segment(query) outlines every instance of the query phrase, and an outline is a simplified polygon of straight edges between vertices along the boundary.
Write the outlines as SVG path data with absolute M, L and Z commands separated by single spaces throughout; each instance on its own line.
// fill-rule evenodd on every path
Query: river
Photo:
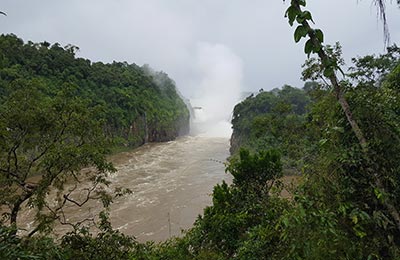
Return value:
M 148 144 L 133 151 L 121 153 L 112 157 L 118 171 L 110 177 L 113 183 L 131 189 L 133 193 L 115 202 L 112 206 L 111 220 L 114 227 L 119 229 L 126 234 L 133 235 L 140 241 L 152 240 L 159 241 L 164 240 L 171 236 L 176 236 L 180 234 L 182 229 L 190 228 L 198 215 L 202 213 L 204 207 L 211 204 L 211 195 L 214 185 L 225 180 L 230 181 L 230 176 L 224 172 L 225 167 L 222 162 L 229 156 L 229 138 L 223 138 L 194 136 L 186 136 L 167 143 Z
M 111 207 L 110 219 L 113 227 L 128 235 L 132 235 L 142 242 L 151 240 L 162 241 L 170 237 L 181 235 L 181 230 L 190 228 L 206 206 L 211 204 L 211 196 L 214 185 L 223 181 L 231 182 L 231 176 L 225 172 L 225 167 L 223 163 L 229 155 L 229 139 L 221 137 L 208 137 L 200 135 L 196 136 L 185 136 L 169 142 L 148 144 L 128 152 L 119 153 L 109 157 L 118 171 L 109 176 L 113 187 L 120 186 L 131 189 L 133 193 L 116 199 Z M 73 222 L 97 215 L 102 208 L 100 201 L 89 203 L 80 209 L 74 205 L 66 205 L 65 211 L 68 222 Z M 26 210 L 19 221 L 26 224 L 25 228 L 29 230 L 33 227 L 32 210 Z M 56 234 L 61 235 L 66 233 L 71 227 L 58 225 L 54 230 Z M 81 183 L 83 187 L 89 184 Z

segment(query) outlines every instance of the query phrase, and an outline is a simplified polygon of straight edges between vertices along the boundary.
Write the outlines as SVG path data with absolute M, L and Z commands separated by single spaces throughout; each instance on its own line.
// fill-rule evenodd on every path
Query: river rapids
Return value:
M 221 137 L 208 137 L 199 135 L 181 137 L 174 141 L 148 144 L 132 151 L 119 153 L 110 158 L 117 170 L 109 176 L 112 186 L 119 186 L 131 189 L 132 193 L 115 200 L 110 209 L 110 219 L 113 227 L 128 235 L 132 235 L 142 242 L 151 240 L 162 241 L 170 237 L 181 235 L 183 230 L 191 227 L 198 216 L 206 206 L 211 204 L 213 187 L 224 180 L 230 182 L 232 177 L 225 172 L 225 167 L 224 163 L 229 155 L 229 139 Z M 102 208 L 100 202 L 93 202 L 80 208 L 70 206 L 65 209 L 68 221 L 74 222 L 99 213 Z M 27 223 L 26 228 L 29 229 L 33 225 L 32 214 L 29 209 L 20 221 Z M 68 226 L 56 226 L 55 231 L 60 235 L 68 231 Z

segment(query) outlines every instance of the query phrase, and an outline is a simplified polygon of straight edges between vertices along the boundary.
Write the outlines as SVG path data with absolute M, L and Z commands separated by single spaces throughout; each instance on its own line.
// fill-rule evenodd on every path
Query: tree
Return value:
M 110 64 L 104 64 L 100 62 L 93 63 L 89 60 L 75 57 L 75 52 L 80 48 L 70 45 L 63 47 L 59 44 L 25 42 L 14 35 L 0 35 L 0 93 L 0 99 L 7 94 L 4 90 L 15 80 L 20 78 L 27 79 L 37 79 L 47 85 L 45 93 L 51 93 L 55 91 L 66 82 L 73 84 L 78 86 L 77 95 L 82 98 L 87 99 L 89 104 L 102 106 L 104 110 L 103 116 L 106 120 L 104 128 L 108 138 L 113 140 L 115 146 L 125 146 L 136 147 L 147 141 L 169 141 L 184 133 L 188 133 L 189 121 L 189 111 L 177 92 L 175 84 L 165 73 L 157 72 L 125 62 L 114 62 Z
M 335 93 L 336 98 L 341 107 L 352 130 L 358 140 L 360 146 L 365 156 L 369 157 L 368 148 L 368 142 L 360 126 L 359 122 L 354 118 L 353 113 L 345 96 L 344 89 L 337 77 L 336 72 L 344 73 L 339 66 L 339 61 L 337 57 L 330 55 L 326 48 L 323 45 L 324 37 L 321 29 L 312 29 L 308 21 L 313 21 L 310 11 L 302 11 L 301 6 L 305 7 L 307 1 L 303 0 L 292 0 L 290 6 L 286 12 L 291 27 L 295 21 L 299 24 L 295 31 L 294 36 L 295 41 L 297 42 L 304 37 L 308 37 L 304 50 L 307 55 L 314 53 L 318 55 L 320 62 L 321 70 L 324 76 L 330 81 Z M 400 231 L 400 214 L 394 203 L 388 198 L 382 202 L 387 209 L 397 227 L 398 231 Z M 375 179 L 374 183 L 375 187 L 385 193 L 386 193 L 386 188 L 384 185 L 374 172 L 369 172 Z
M 1 105 L 0 114 L 0 204 L 3 209 L 7 207 L 3 214 L 2 224 L 8 222 L 10 226 L 14 227 L 16 232 L 19 227 L 18 217 L 24 205 L 36 209 L 36 227 L 30 231 L 29 237 L 38 231 L 48 231 L 55 219 L 64 224 L 69 224 L 63 216 L 63 207 L 69 203 L 81 206 L 91 199 L 102 199 L 106 207 L 111 199 L 102 188 L 100 184 L 108 184 L 105 177 L 109 172 L 114 170 L 113 166 L 105 160 L 105 156 L 107 152 L 105 140 L 102 130 L 102 121 L 98 121 L 99 115 L 98 107 L 89 107 L 86 102 L 76 96 L 76 88 L 69 85 L 64 86 L 52 97 L 46 95 L 42 92 L 40 83 L 33 81 L 19 80 L 11 86 L 11 93 Z M 72 194 L 77 188 L 77 184 L 81 178 L 81 170 L 85 167 L 93 167 L 93 173 L 86 177 L 92 181 L 93 186 L 87 189 L 85 198 L 81 202 L 73 199 Z M 56 205 L 51 205 L 47 199 L 50 190 L 56 191 Z M 72 184 L 72 188 L 65 190 L 67 182 Z
M 189 239 L 189 246 L 195 255 L 205 251 L 211 251 L 225 256 L 217 259 L 232 259 L 238 252 L 238 250 L 249 237 L 250 233 L 255 229 L 260 228 L 261 224 L 269 223 L 269 229 L 272 230 L 281 212 L 281 207 L 286 204 L 271 194 L 272 189 L 276 186 L 277 179 L 282 175 L 282 167 L 279 153 L 274 150 L 263 151 L 253 154 L 247 150 L 242 149 L 238 158 L 231 161 L 226 170 L 232 174 L 233 178 L 233 184 L 228 186 L 224 181 L 221 185 L 215 185 L 213 192 L 213 205 L 204 209 L 204 216 L 198 218 L 193 229 L 186 235 Z M 270 250 L 278 241 L 274 236 L 261 243 L 269 246 L 264 251 Z M 197 259 L 194 256 L 190 259 Z M 242 259 L 250 259 L 246 257 Z
M 387 53 L 380 55 L 377 57 L 374 55 L 368 55 L 364 57 L 353 58 L 351 62 L 355 65 L 351 67 L 348 75 L 352 82 L 353 85 L 362 85 L 367 86 L 367 85 L 376 87 L 381 85 L 385 80 L 390 72 L 391 73 L 400 62 L 400 48 L 395 44 L 387 48 Z

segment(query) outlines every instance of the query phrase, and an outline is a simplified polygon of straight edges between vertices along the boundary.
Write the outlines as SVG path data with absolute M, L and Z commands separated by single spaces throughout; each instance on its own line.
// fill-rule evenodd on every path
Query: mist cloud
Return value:
M 193 106 L 202 108 L 195 110 L 194 127 L 194 131 L 210 136 L 220 136 L 229 137 L 231 133 L 230 121 L 233 107 L 239 100 L 242 89 L 243 71 L 243 67 L 241 59 L 228 47 L 221 44 L 199 43 L 197 47 L 195 67 L 194 68 L 198 73 L 198 82 L 193 85 L 196 91 L 194 96 L 191 100 Z

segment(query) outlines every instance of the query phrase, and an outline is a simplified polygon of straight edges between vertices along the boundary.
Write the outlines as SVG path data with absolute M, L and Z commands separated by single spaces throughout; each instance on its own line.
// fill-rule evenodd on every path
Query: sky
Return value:
M 212 91 L 225 84 L 219 91 L 223 94 L 230 92 L 229 84 L 236 90 L 247 91 L 269 90 L 287 84 L 297 87 L 302 87 L 304 83 L 300 80 L 301 68 L 306 56 L 303 52 L 304 41 L 296 45 L 293 39 L 294 28 L 290 27 L 284 15 L 289 3 L 279 0 L 103 0 L 43 0 L 39 1 L 25 0 L 1 0 L 0 10 L 6 12 L 8 16 L 0 16 L 0 33 L 14 33 L 25 41 L 58 43 L 62 45 L 73 44 L 80 48 L 77 55 L 91 60 L 104 62 L 123 61 L 140 65 L 149 64 L 152 68 L 166 72 L 176 81 L 178 89 L 188 98 L 199 96 L 203 91 Z M 325 42 L 331 44 L 338 41 L 342 44 L 344 59 L 349 63 L 351 57 L 384 52 L 384 44 L 381 23 L 377 17 L 376 9 L 371 0 L 307 0 L 307 8 L 313 15 L 316 28 L 321 28 L 325 35 Z M 387 0 L 387 13 L 392 43 L 400 44 L 400 8 Z M 214 77 L 220 73 L 222 78 Z M 231 76 L 235 79 L 226 81 Z

